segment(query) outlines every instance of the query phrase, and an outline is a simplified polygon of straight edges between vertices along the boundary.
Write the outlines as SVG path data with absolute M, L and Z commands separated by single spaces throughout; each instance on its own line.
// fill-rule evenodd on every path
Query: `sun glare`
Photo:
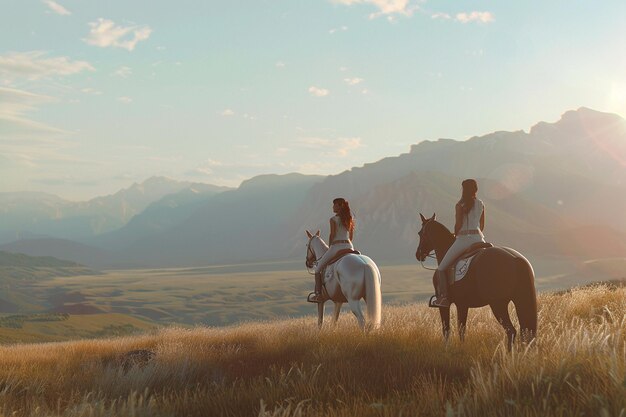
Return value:
M 609 93 L 607 107 L 609 111 L 620 114 L 622 117 L 626 117 L 626 82 L 615 82 L 611 84 L 611 88 Z

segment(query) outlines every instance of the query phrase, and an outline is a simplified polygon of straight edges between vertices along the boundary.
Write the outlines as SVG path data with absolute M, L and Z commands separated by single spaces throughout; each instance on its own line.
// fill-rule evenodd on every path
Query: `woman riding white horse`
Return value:
M 335 303 L 334 319 L 336 323 L 342 304 L 347 302 L 358 321 L 361 328 L 365 330 L 365 321 L 359 300 L 364 299 L 366 304 L 369 322 L 369 328 L 378 328 L 381 320 L 381 306 L 382 302 L 381 287 L 381 277 L 379 269 L 368 256 L 352 253 L 342 257 L 334 264 L 333 273 L 324 284 L 328 298 Z M 306 264 L 308 268 L 314 267 L 318 259 L 322 258 L 330 249 L 319 235 L 319 231 L 315 234 L 311 234 L 307 229 L 306 233 L 308 238 Z M 324 312 L 324 303 L 326 299 L 318 303 L 318 325 L 322 327 Z
M 333 201 L 333 212 L 336 214 L 330 220 L 330 233 L 329 237 L 330 247 L 318 261 L 315 270 L 315 296 L 309 297 L 309 301 L 318 303 L 322 301 L 322 273 L 329 261 L 333 259 L 340 251 L 354 249 L 352 244 L 354 229 L 354 220 L 348 202 L 342 198 L 335 198 Z

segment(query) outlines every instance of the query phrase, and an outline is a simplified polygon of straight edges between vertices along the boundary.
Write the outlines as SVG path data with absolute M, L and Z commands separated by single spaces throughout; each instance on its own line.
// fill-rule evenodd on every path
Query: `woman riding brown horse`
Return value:
M 494 315 L 506 331 L 507 337 L 507 347 L 510 352 L 517 333 L 509 317 L 508 306 L 510 300 L 514 303 L 519 321 L 523 341 L 528 342 L 535 338 L 537 329 L 537 304 L 534 283 L 534 272 L 528 260 L 517 251 L 504 247 L 493 247 L 484 249 L 475 256 L 464 278 L 449 286 L 450 301 L 456 304 L 460 339 L 464 338 L 468 309 L 489 305 Z M 437 261 L 440 263 L 456 238 L 445 226 L 435 220 L 435 215 L 428 219 L 421 215 L 422 227 L 419 233 L 420 239 L 416 254 L 418 261 L 423 262 L 431 251 L 435 251 Z M 450 326 L 450 307 L 439 307 L 444 337 L 448 338 Z M 437 288 L 436 277 L 433 277 L 433 285 Z

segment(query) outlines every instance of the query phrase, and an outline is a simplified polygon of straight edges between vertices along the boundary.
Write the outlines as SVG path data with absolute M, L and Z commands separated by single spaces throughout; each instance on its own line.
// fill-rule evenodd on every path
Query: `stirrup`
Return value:
M 316 294 L 318 293 L 312 292 L 307 296 L 307 302 L 314 303 L 318 304 L 324 301 L 324 298 L 322 293 Z
M 451 302 L 448 297 L 442 297 L 442 300 L 437 300 L 437 295 L 433 295 L 430 299 L 428 305 L 428 307 L 437 308 L 449 308 L 451 304 Z M 437 302 L 442 302 L 440 301 L 444 300 L 448 301 L 448 304 L 437 304 Z

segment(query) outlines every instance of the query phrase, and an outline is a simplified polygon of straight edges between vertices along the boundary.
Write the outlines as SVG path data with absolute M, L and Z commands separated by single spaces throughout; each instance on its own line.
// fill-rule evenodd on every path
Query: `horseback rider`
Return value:
M 328 262 L 341 250 L 354 250 L 352 243 L 354 228 L 354 221 L 348 201 L 343 198 L 335 198 L 333 201 L 333 212 L 336 214 L 330 220 L 330 225 L 329 248 L 321 258 L 317 262 L 315 269 L 315 293 L 308 301 L 319 303 L 323 301 L 322 292 L 322 287 L 323 279 L 322 274 Z
M 448 296 L 448 270 L 459 256 L 472 245 L 478 242 L 485 242 L 483 232 L 485 221 L 485 212 L 484 203 L 476 197 L 478 186 L 476 180 L 472 179 L 467 179 L 462 182 L 462 196 L 455 206 L 455 225 L 454 234 L 456 239 L 439 264 L 436 271 L 439 292 L 436 299 L 432 304 L 439 307 L 450 307 L 450 300 Z

